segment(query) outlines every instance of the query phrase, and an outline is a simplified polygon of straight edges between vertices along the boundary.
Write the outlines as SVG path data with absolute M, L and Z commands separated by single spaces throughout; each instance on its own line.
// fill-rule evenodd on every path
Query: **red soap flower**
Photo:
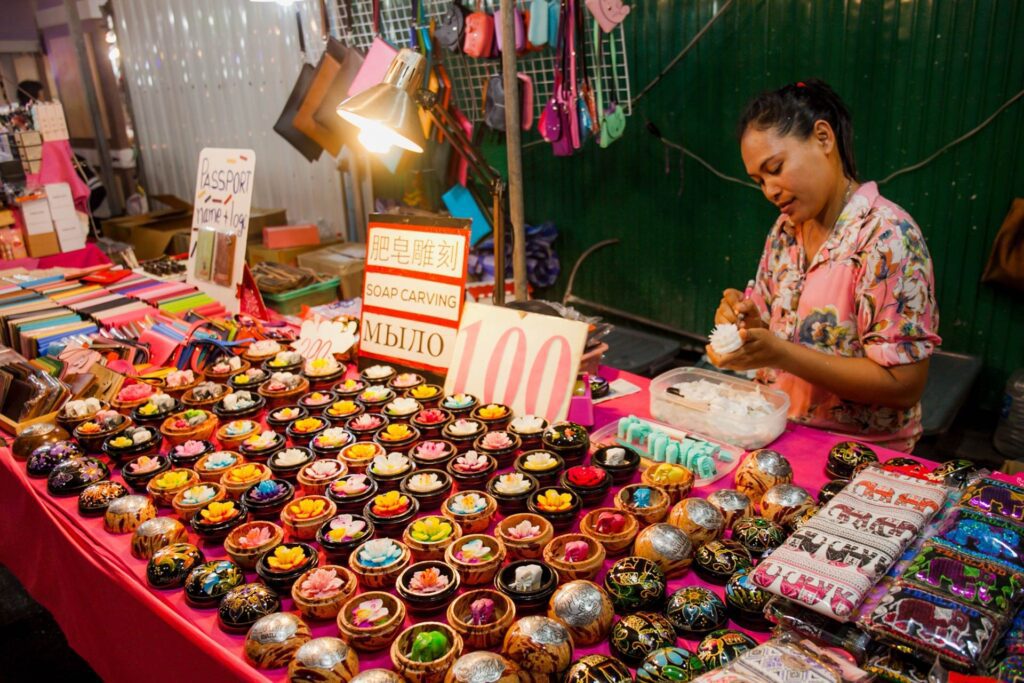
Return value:
M 437 409 L 427 409 L 420 412 L 417 417 L 417 421 L 423 424 L 437 424 L 443 422 L 445 418 L 445 416 L 443 412 Z
M 591 466 L 577 466 L 569 469 L 567 476 L 569 482 L 576 486 L 587 487 L 597 486 L 604 480 L 606 473 L 603 469 Z

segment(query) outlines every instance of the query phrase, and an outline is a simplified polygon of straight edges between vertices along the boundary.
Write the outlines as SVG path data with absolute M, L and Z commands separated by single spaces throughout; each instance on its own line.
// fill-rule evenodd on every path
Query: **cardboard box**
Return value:
M 262 261 L 296 266 L 299 256 L 311 251 L 320 249 L 323 245 L 309 245 L 280 249 L 272 249 L 259 244 L 250 243 L 247 247 L 246 254 L 247 261 L 251 267 Z
M 172 195 L 155 195 L 151 197 L 171 208 L 139 215 L 108 219 L 103 222 L 103 232 L 109 238 L 133 245 L 138 260 L 146 260 L 156 258 L 166 253 L 179 253 L 172 246 L 173 237 L 178 234 L 190 235 L 192 219 L 192 205 Z M 251 210 L 248 237 L 248 243 L 260 241 L 264 227 L 288 223 L 285 209 L 263 209 L 255 208 Z
M 38 258 L 61 253 L 61 249 L 55 232 L 40 234 L 26 235 L 25 243 L 29 256 L 33 258 Z
M 361 296 L 365 269 L 366 251 L 366 243 L 344 243 L 338 245 L 312 251 L 301 254 L 298 259 L 298 265 L 309 268 L 323 274 L 340 277 L 342 297 L 346 300 Z
M 311 224 L 305 225 L 283 226 L 266 227 L 263 231 L 262 242 L 264 247 L 276 249 L 315 245 L 320 246 L 320 236 L 318 226 Z

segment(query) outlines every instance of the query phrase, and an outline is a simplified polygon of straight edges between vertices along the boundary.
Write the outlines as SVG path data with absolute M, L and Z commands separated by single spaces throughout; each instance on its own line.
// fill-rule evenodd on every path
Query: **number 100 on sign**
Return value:
M 509 405 L 516 414 L 538 415 L 550 420 L 564 419 L 567 413 L 588 329 L 583 323 L 491 306 L 466 303 L 445 385 L 446 393 L 472 393 L 485 402 L 497 402 Z

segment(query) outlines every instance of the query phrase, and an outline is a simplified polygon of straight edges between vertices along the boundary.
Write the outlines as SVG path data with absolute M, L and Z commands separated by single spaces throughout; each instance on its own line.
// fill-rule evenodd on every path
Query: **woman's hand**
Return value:
M 710 344 L 705 347 L 710 361 L 717 367 L 735 371 L 743 371 L 768 367 L 779 368 L 783 363 L 784 356 L 787 352 L 787 343 L 768 330 L 763 328 L 741 329 L 739 334 L 744 343 L 737 351 L 728 354 L 720 355 L 715 353 Z
M 767 328 L 760 316 L 760 312 L 754 302 L 748 299 L 744 299 L 743 292 L 731 288 L 725 290 L 721 301 L 715 315 L 715 324 L 732 323 L 743 329 Z

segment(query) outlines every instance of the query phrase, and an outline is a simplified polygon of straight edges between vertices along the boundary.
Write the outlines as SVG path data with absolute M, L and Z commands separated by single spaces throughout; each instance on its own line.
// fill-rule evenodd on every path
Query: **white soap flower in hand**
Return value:
M 710 343 L 714 352 L 719 355 L 724 355 L 732 353 L 736 351 L 742 347 L 743 341 L 739 333 L 739 328 L 734 324 L 726 323 L 716 325 L 710 336 Z

